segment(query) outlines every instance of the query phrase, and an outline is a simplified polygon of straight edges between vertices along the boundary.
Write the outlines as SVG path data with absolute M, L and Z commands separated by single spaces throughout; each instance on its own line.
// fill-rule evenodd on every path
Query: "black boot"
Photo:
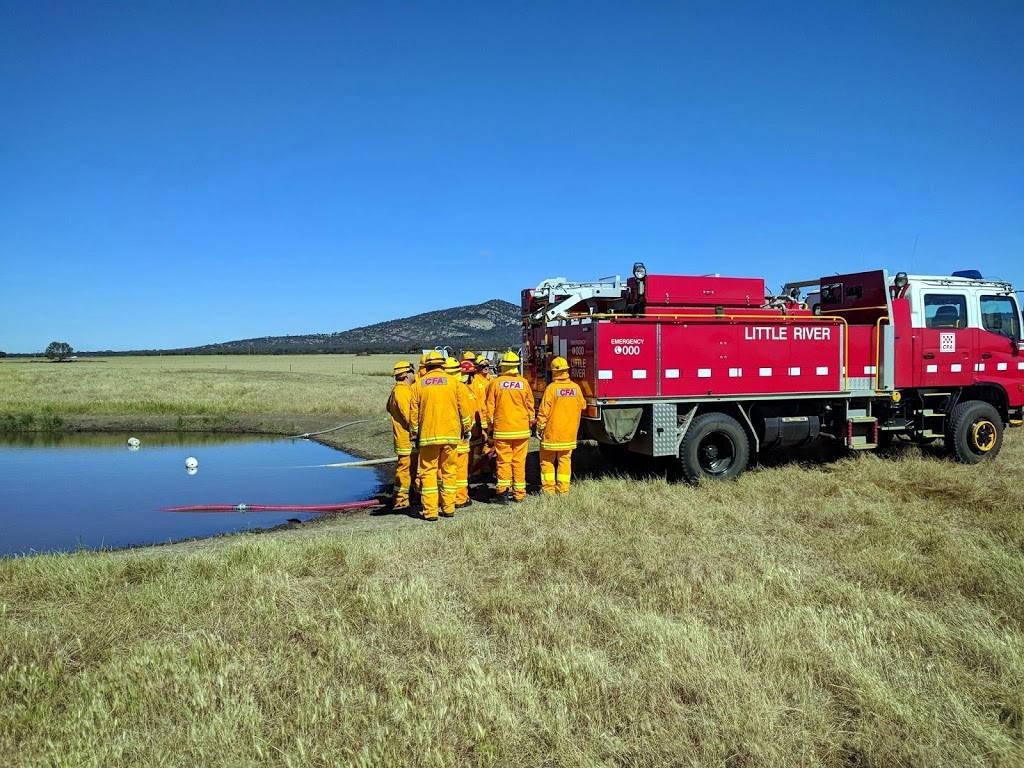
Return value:
M 492 500 L 492 503 L 503 505 L 510 505 L 510 498 L 508 490 L 504 491 L 506 492 L 496 493 Z

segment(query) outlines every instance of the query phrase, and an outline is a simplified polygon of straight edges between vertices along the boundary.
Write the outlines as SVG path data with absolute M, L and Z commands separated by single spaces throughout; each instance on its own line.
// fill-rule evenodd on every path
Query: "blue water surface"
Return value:
M 128 434 L 0 435 L 0 556 L 150 544 L 279 525 L 290 519 L 308 520 L 318 514 L 293 512 L 176 513 L 160 511 L 164 507 L 209 504 L 321 505 L 366 499 L 379 490 L 378 474 L 369 468 L 322 468 L 315 465 L 356 460 L 351 456 L 311 441 L 260 437 L 186 434 L 137 434 L 141 445 L 134 451 L 127 446 Z M 198 471 L 189 475 L 184 464 L 189 456 L 198 460 Z

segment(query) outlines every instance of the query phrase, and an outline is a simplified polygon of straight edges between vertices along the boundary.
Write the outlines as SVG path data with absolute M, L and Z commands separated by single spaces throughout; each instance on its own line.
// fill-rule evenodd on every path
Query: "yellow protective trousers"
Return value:
M 419 489 L 420 485 L 420 479 L 418 476 L 418 468 L 419 456 L 418 449 L 415 449 L 411 455 L 410 474 L 410 492 L 412 497 L 419 497 L 420 493 Z
M 438 517 L 439 499 L 441 511 L 447 514 L 454 513 L 457 479 L 457 453 L 455 444 L 433 444 L 419 446 L 419 476 L 423 518 L 429 519 Z
M 464 444 L 460 443 L 457 450 L 456 504 L 460 505 L 468 503 L 469 499 L 469 485 L 468 481 L 471 452 L 471 445 L 468 443 Z
M 571 474 L 571 456 L 573 452 L 571 449 L 558 451 L 541 448 L 540 453 L 540 475 L 542 492 L 548 494 L 567 494 L 569 489 Z
M 393 489 L 393 509 L 403 509 L 409 507 L 413 479 L 416 473 L 418 454 L 413 453 L 405 455 L 399 455 L 395 475 Z
M 526 483 L 525 468 L 529 442 L 528 438 L 507 440 L 495 438 L 494 442 L 497 458 L 497 475 L 496 492 L 501 495 L 511 487 L 514 499 L 523 499 L 526 494 Z

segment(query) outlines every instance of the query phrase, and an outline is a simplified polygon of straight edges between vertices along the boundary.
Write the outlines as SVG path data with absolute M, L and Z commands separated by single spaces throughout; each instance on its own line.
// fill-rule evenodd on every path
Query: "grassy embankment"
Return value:
M 689 488 L 655 480 L 597 476 L 579 481 L 568 499 L 532 499 L 510 512 L 477 504 L 454 520 L 352 536 L 333 528 L 314 538 L 244 536 L 199 553 L 175 554 L 173 550 L 46 556 L 0 563 L 0 755 L 16 765 L 203 764 L 456 764 L 923 765 L 1022 765 L 1024 749 L 1024 439 L 1012 432 L 997 462 L 968 468 L 910 449 L 888 459 L 864 456 L 823 464 L 793 464 L 750 472 L 735 483 Z

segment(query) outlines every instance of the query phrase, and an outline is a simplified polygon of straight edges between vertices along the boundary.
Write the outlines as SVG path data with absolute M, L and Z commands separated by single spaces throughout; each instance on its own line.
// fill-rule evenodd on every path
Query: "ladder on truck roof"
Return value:
M 531 319 L 536 322 L 548 322 L 557 318 L 578 304 L 595 299 L 618 299 L 623 297 L 627 290 L 627 283 L 616 274 L 614 277 L 594 282 L 569 282 L 565 277 L 560 277 L 543 280 L 533 291 L 533 298 L 547 301 L 547 305 L 534 313 Z

